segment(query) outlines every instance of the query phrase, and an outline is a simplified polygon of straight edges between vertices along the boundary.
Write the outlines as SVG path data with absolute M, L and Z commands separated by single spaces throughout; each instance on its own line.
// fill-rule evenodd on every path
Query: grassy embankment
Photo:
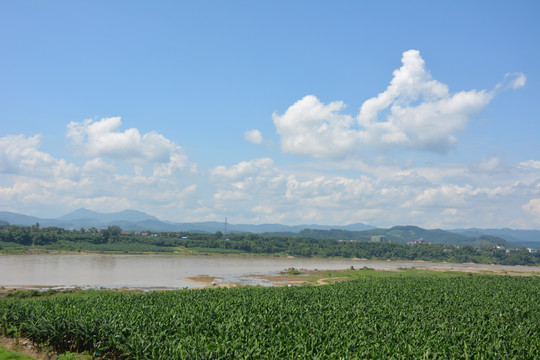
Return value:
M 33 359 L 30 356 L 19 353 L 13 352 L 7 349 L 0 345 L 0 360 L 22 360 Z

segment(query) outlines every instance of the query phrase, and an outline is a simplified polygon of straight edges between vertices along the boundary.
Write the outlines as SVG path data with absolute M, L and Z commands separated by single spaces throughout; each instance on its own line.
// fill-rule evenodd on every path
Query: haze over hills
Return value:
M 537 246 L 540 242 L 540 231 L 536 230 L 521 230 L 505 228 L 499 229 L 488 229 L 471 228 L 467 229 L 455 229 L 449 231 L 471 237 L 479 236 L 478 234 L 482 235 L 486 235 L 495 236 L 503 239 L 510 242 L 529 247 L 530 246 Z
M 303 224 L 299 225 L 265 224 L 229 224 L 227 226 L 227 232 L 243 232 L 293 235 L 309 237 L 368 240 L 372 234 L 381 234 L 395 242 L 405 242 L 422 238 L 427 242 L 460 244 L 461 243 L 470 243 L 476 238 L 483 236 L 489 236 L 496 237 L 521 246 L 537 247 L 540 243 L 540 230 L 486 229 L 473 228 L 469 229 L 442 230 L 438 229 L 428 230 L 413 226 L 396 226 L 389 229 L 379 229 L 373 226 L 359 223 L 342 226 L 332 225 Z M 224 222 L 211 221 L 205 222 L 192 222 L 178 223 L 163 221 L 154 216 L 135 210 L 127 210 L 111 213 L 101 213 L 82 208 L 53 219 L 41 218 L 10 212 L 0 211 L 0 225 L 7 223 L 14 225 L 20 225 L 29 226 L 38 223 L 42 226 L 47 227 L 53 226 L 68 229 L 93 228 L 105 228 L 111 225 L 117 225 L 127 231 L 152 231 L 159 232 L 170 231 L 203 232 L 212 233 L 225 230 Z
M 146 214 L 146 213 L 135 210 L 124 210 L 120 212 L 108 213 L 104 214 L 104 213 L 95 212 L 84 208 L 80 208 L 72 212 L 57 218 L 57 220 L 66 221 L 75 221 L 81 219 L 93 219 L 98 220 L 103 222 L 122 221 L 136 222 L 141 221 L 151 220 L 160 221 L 157 217 Z
M 472 245 L 477 247 L 484 246 L 492 246 L 496 245 L 511 248 L 518 247 L 519 244 L 507 241 L 499 237 L 488 235 L 480 235 L 472 237 L 452 232 L 439 229 L 428 230 L 415 226 L 407 225 L 409 226 L 395 226 L 388 229 L 384 229 L 380 228 L 362 231 L 328 230 L 303 229 L 298 235 L 307 238 L 312 238 L 342 240 L 353 240 L 370 241 L 372 236 L 376 237 L 380 236 L 384 237 L 386 241 L 403 244 L 416 241 L 420 239 L 427 243 L 438 244 L 465 245 Z
M 135 210 L 128 210 L 112 213 L 101 213 L 81 208 L 60 217 L 52 219 L 34 217 L 10 212 L 0 212 L 0 219 L 14 225 L 23 225 L 28 226 L 38 223 L 42 226 L 53 226 L 68 229 L 76 229 L 93 227 L 98 228 L 105 228 L 110 225 L 117 225 L 128 231 L 177 231 L 208 232 L 225 231 L 225 223 L 215 221 L 178 223 L 163 221 L 154 216 Z M 313 224 L 299 225 L 265 224 L 229 224 L 227 226 L 227 232 L 250 232 L 254 233 L 273 232 L 288 232 L 297 233 L 306 228 L 323 230 L 328 229 L 340 229 L 352 231 L 358 231 L 371 229 L 375 227 L 360 223 L 341 226 L 319 225 Z

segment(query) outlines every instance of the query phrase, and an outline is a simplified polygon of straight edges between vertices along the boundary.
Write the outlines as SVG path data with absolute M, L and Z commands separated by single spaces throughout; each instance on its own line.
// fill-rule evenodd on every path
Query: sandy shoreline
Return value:
M 540 277 L 540 267 L 535 271 L 531 271 L 529 266 L 525 270 L 520 266 L 507 266 L 501 269 L 495 268 L 489 264 L 455 264 L 457 267 L 448 267 L 449 263 L 444 263 L 445 266 L 437 267 L 429 262 L 415 261 L 418 266 L 400 269 L 386 269 L 370 268 L 371 270 L 379 272 L 390 272 L 395 273 L 402 272 L 408 269 L 414 269 L 426 272 L 456 272 L 480 274 L 512 276 L 529 276 Z M 301 269 L 301 274 L 294 275 L 285 271 L 279 274 L 248 274 L 244 277 L 262 281 L 269 286 L 280 286 L 309 284 L 316 285 L 327 284 L 332 282 L 348 280 L 350 278 L 337 276 L 329 277 L 325 274 L 331 273 L 336 275 L 351 269 L 335 270 L 311 270 Z M 155 287 L 126 287 L 116 288 L 73 286 L 43 285 L 9 285 L 11 286 L 0 286 L 0 296 L 4 296 L 10 293 L 20 290 L 56 291 L 60 292 L 86 290 L 88 289 L 129 292 L 135 292 L 177 290 L 185 288 Z M 183 278 L 200 286 L 189 287 L 193 289 L 208 287 L 228 287 L 249 286 L 248 282 L 226 282 L 221 276 L 198 275 Z M 428 263 L 432 266 L 426 267 L 422 267 L 422 263 Z

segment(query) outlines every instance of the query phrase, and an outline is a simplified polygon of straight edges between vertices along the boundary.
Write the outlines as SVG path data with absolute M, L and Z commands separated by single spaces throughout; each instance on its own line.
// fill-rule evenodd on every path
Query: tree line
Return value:
M 469 245 L 458 246 L 445 244 L 420 244 L 412 246 L 395 243 L 377 243 L 366 241 L 343 241 L 328 239 L 291 236 L 280 236 L 248 233 L 244 234 L 224 234 L 220 232 L 213 234 L 174 232 L 165 232 L 144 236 L 140 233 L 124 233 L 119 226 L 110 226 L 106 229 L 99 230 L 94 229 L 67 230 L 59 228 L 41 228 L 37 224 L 33 226 L 0 226 L 0 250 L 16 245 L 26 248 L 39 247 L 46 249 L 59 250 L 145 252 L 143 251 L 172 252 L 180 248 L 191 249 L 198 251 L 229 252 L 238 252 L 281 256 L 286 255 L 306 257 L 336 257 L 387 260 L 414 260 L 482 263 L 512 265 L 540 265 L 540 252 L 532 253 L 525 249 L 506 251 L 493 246 L 482 246 L 476 247 Z

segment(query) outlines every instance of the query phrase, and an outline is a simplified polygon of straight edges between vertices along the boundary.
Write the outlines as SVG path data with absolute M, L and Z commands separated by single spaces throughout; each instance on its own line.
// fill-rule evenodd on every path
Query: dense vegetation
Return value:
M 323 239 L 344 240 L 362 240 L 369 241 L 372 235 L 382 235 L 389 241 L 405 244 L 410 241 L 422 238 L 427 242 L 438 244 L 467 245 L 474 245 L 477 239 L 481 243 L 487 241 L 489 245 L 507 245 L 507 242 L 503 239 L 494 236 L 481 238 L 479 237 L 470 237 L 459 234 L 438 229 L 432 230 L 428 230 L 415 226 L 395 226 L 389 229 L 377 229 L 358 231 L 351 231 L 336 229 L 327 230 L 309 229 L 302 230 L 299 234 L 300 237 Z
M 243 253 L 273 255 L 288 255 L 308 257 L 350 257 L 387 260 L 414 260 L 485 263 L 492 263 L 510 265 L 540 265 L 540 252 L 532 253 L 524 249 L 507 252 L 494 246 L 483 246 L 476 247 L 469 245 L 421 244 L 410 246 L 398 243 L 377 243 L 366 241 L 340 241 L 336 240 L 283 236 L 270 236 L 259 234 L 228 234 L 226 238 L 221 232 L 210 234 L 164 233 L 123 234 L 120 228 L 115 226 L 99 231 L 95 229 L 75 231 L 69 231 L 58 228 L 50 228 L 42 229 L 38 227 L 5 226 L 0 228 L 0 250 L 7 252 L 25 251 L 33 249 L 102 252 L 162 252 L 185 251 L 192 253 L 208 252 L 219 253 Z
M 466 358 L 515 359 L 538 359 L 540 355 L 540 280 L 536 277 L 470 276 L 466 275 L 447 277 L 425 275 L 416 277 L 370 278 L 316 287 L 247 288 L 186 290 L 132 294 L 126 293 L 90 292 L 25 299 L 0 299 L 0 331 L 9 336 L 24 336 L 37 343 L 50 345 L 58 351 L 86 351 L 95 357 L 129 359 L 207 359 L 211 358 L 348 359 L 383 358 L 406 359 Z

